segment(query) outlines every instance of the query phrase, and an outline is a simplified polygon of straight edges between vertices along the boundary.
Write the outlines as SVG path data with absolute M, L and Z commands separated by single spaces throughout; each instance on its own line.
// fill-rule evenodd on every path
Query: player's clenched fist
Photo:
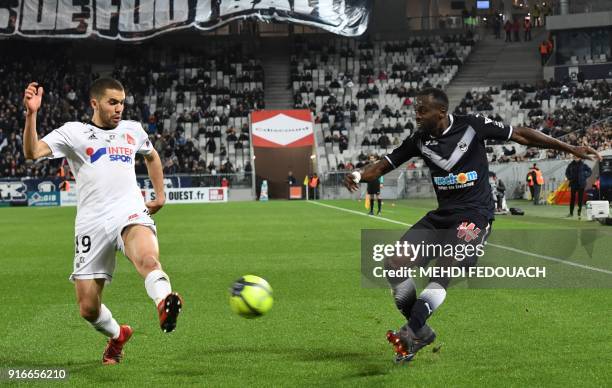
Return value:
M 42 98 L 44 92 L 43 87 L 36 82 L 31 82 L 27 87 L 24 92 L 24 99 L 23 101 L 28 113 L 33 113 L 37 112 L 40 107 Z
M 351 192 L 356 192 L 359 188 L 358 184 L 359 182 L 361 177 L 360 173 L 358 171 L 345 175 L 344 180 L 344 184 L 347 189 Z
M 150 215 L 152 215 L 156 213 L 163 207 L 165 203 L 165 199 L 156 198 L 155 200 L 150 201 L 145 204 Z

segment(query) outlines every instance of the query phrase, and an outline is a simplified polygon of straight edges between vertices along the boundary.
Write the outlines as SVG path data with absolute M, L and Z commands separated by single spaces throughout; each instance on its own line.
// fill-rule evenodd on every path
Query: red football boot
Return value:
M 388 330 L 386 336 L 388 342 L 394 347 L 395 355 L 395 362 L 399 363 L 411 361 L 414 357 L 415 354 L 408 351 L 405 347 L 400 338 L 399 334 L 394 331 Z
M 131 337 L 133 333 L 133 329 L 127 325 L 120 325 L 120 333 L 118 339 L 109 339 L 108 343 L 105 350 L 103 354 L 102 361 L 104 365 L 116 364 L 120 362 L 123 356 L 123 352 L 122 351 L 123 347 Z
M 172 292 L 165 297 L 157 306 L 158 310 L 159 318 L 160 322 L 160 326 L 163 332 L 168 333 L 174 331 L 176 327 L 176 322 L 179 315 L 182 309 L 183 301 L 182 297 L 176 292 Z

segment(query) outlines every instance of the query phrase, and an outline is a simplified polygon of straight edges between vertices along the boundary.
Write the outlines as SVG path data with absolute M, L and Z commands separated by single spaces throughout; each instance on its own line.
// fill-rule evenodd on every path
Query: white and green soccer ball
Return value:
M 269 283 L 264 279 L 258 276 L 252 275 L 246 275 L 235 281 L 231 289 L 230 304 L 232 311 L 241 316 L 247 318 L 257 318 L 267 313 L 272 308 L 273 302 L 272 289 Z

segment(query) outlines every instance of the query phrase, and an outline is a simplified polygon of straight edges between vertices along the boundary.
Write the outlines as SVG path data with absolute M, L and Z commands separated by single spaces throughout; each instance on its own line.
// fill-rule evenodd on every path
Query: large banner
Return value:
M 228 202 L 227 187 L 199 187 L 197 188 L 183 188 L 165 189 L 166 199 L 166 204 L 179 203 L 199 203 L 222 202 Z M 151 189 L 147 189 L 145 192 L 145 201 L 155 200 L 155 192 Z
M 78 197 L 76 189 L 74 189 L 74 190 L 66 192 L 67 191 L 61 191 L 60 194 L 60 206 L 64 207 L 67 206 L 77 206 L 78 202 Z
M 314 142 L 314 137 L 312 116 L 310 110 L 264 110 L 252 112 L 251 116 L 252 130 L 252 143 L 254 147 L 268 147 L 272 148 L 313 146 Z
M 60 206 L 60 191 L 48 192 L 41 192 L 35 191 L 33 192 L 28 192 L 28 206 Z
M 0 181 L 0 203 L 16 205 L 19 204 L 23 205 L 27 204 L 28 200 L 27 194 L 28 188 L 26 184 L 20 181 L 13 181 L 7 180 L 5 181 Z
M 318 27 L 334 33 L 349 36 L 361 35 L 366 30 L 371 7 L 371 0 L 141 0 L 0 0 L 0 35 L 18 35 L 30 37 L 53 37 L 84 38 L 92 36 L 116 40 L 133 41 L 146 39 L 168 31 L 190 28 L 202 30 L 212 30 L 233 20 L 251 18 L 266 22 L 277 21 L 290 22 Z

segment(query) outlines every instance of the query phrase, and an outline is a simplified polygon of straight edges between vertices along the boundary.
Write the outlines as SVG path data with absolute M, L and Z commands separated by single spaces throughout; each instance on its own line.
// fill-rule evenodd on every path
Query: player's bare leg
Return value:
M 132 334 L 132 328 L 126 325 L 119 325 L 113 317 L 111 312 L 105 305 L 101 303 L 101 297 L 104 285 L 104 279 L 75 279 L 75 290 L 81 316 L 90 323 L 97 330 L 109 338 L 107 346 L 103 354 L 102 360 L 104 364 L 115 364 L 120 362 L 123 355 L 122 349 L 125 344 L 130 338 Z
M 178 293 L 172 292 L 169 276 L 163 271 L 159 259 L 159 248 L 157 238 L 154 232 L 148 226 L 136 224 L 127 226 L 122 233 L 122 238 L 124 243 L 126 255 L 134 265 L 139 274 L 144 278 L 147 293 L 157 306 L 161 329 L 165 332 L 170 332 L 175 329 L 178 316 L 181 311 L 184 302 Z

